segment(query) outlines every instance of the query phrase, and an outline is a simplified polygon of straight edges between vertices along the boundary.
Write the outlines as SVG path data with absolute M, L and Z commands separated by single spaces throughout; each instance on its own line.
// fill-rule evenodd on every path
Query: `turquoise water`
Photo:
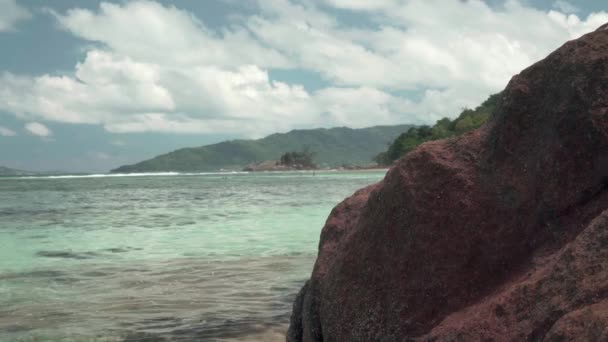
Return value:
M 382 179 L 384 172 L 364 172 L 282 173 L 165 175 L 16 178 L 0 178 L 0 341 L 175 341 L 282 340 L 294 296 L 310 273 L 314 262 L 320 230 L 332 207 L 357 189 Z

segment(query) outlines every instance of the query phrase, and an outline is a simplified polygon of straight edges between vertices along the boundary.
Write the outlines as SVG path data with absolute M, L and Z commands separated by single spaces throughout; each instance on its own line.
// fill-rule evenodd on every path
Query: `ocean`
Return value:
M 43 177 L 0 177 L 0 341 L 283 341 L 295 295 L 309 276 L 316 256 L 320 231 L 332 207 L 359 188 L 378 181 L 384 176 L 384 171 L 253 173 L 100 175 Z

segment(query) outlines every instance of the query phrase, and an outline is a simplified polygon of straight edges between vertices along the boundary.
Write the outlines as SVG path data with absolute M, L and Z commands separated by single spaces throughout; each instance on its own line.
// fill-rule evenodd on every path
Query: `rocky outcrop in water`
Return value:
M 608 341 L 608 24 L 596 31 L 566 44 L 543 60 L 515 76 L 504 91 L 494 115 L 484 127 L 456 138 L 423 144 L 397 162 L 382 182 L 359 191 L 334 208 L 322 232 L 318 257 L 311 278 L 296 299 L 287 340 L 295 341 Z
M 277 161 L 269 160 L 270 161 L 265 161 L 258 163 L 252 163 L 245 167 L 242 171 L 252 172 L 275 171 L 288 171 L 311 170 L 317 170 L 317 168 L 303 165 L 299 164 L 289 165 L 284 165 Z

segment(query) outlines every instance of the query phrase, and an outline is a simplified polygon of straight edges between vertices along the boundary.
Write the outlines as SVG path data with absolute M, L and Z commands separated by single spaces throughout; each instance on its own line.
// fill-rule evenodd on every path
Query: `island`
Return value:
M 244 168 L 261 169 L 274 168 L 279 167 L 272 161 L 280 161 L 281 156 L 290 152 L 301 152 L 307 149 L 314 152 L 314 160 L 318 168 L 339 168 L 344 165 L 357 166 L 368 166 L 377 154 L 383 151 L 401 134 L 408 131 L 414 125 L 394 125 L 362 128 L 337 127 L 333 128 L 301 129 L 294 130 L 284 133 L 275 133 L 260 139 L 250 140 L 231 140 L 204 146 L 179 149 L 132 165 L 121 166 L 111 171 L 113 173 L 166 172 L 194 172 L 239 171 Z
M 244 168 L 243 171 L 259 172 L 260 171 L 283 171 L 306 170 L 317 170 L 318 167 L 313 160 L 314 156 L 314 153 L 308 149 L 305 149 L 300 152 L 296 151 L 288 152 L 284 154 L 276 161 L 271 160 L 258 163 L 253 163 Z

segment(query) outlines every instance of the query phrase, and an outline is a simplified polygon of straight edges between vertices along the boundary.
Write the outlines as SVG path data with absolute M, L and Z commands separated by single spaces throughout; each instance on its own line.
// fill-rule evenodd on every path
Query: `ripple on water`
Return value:
M 0 280 L 16 279 L 23 278 L 58 278 L 67 276 L 66 272 L 55 270 L 33 270 L 35 271 L 23 272 L 18 272 L 0 273 Z
M 90 259 L 99 256 L 99 254 L 94 252 L 82 252 L 60 251 L 39 251 L 35 254 L 40 257 L 53 258 L 76 259 Z
M 59 180 L 20 180 L 0 182 L 0 205 L 1 235 L 0 261 L 0 341 L 212 341 L 283 341 L 293 299 L 312 269 L 320 228 L 334 204 L 357 189 L 381 179 L 382 173 L 364 176 L 334 173 L 312 177 L 288 174 L 230 176 L 226 181 L 203 176 L 185 177 L 126 177 Z
M 184 258 L 162 261 L 142 267 L 142 262 L 120 267 L 112 264 L 96 265 L 75 264 L 69 271 L 44 270 L 0 275 L 0 281 L 10 278 L 13 284 L 19 285 L 24 296 L 31 296 L 31 292 L 52 283 L 51 298 L 41 297 L 24 305 L 23 301 L 7 303 L 0 314 L 0 332 L 15 337 L 22 336 L 31 337 L 43 333 L 41 340 L 54 340 L 76 336 L 94 336 L 121 341 L 135 341 L 137 337 L 153 341 L 266 341 L 270 338 L 284 338 L 283 327 L 288 323 L 291 304 L 304 279 L 288 277 L 286 269 L 310 269 L 314 255 L 258 257 L 245 259 L 221 261 L 197 258 Z M 60 282 L 63 279 L 77 279 L 77 285 Z M 58 315 L 62 310 L 70 315 Z M 15 329 L 16 325 L 25 329 Z
M 133 330 L 123 334 L 123 341 L 141 341 L 136 338 L 142 338 L 147 341 L 258 341 L 270 342 L 274 341 L 284 341 L 287 328 L 287 323 L 275 324 L 262 324 L 256 323 L 254 319 L 224 320 L 217 320 L 215 319 L 192 322 L 188 322 L 178 319 L 166 319 L 162 318 L 158 320 L 149 320 L 139 322 L 140 327 L 131 327 Z
M 115 253 L 126 253 L 132 251 L 138 251 L 143 250 L 143 248 L 135 247 L 116 247 L 112 248 L 103 249 L 100 251 Z

